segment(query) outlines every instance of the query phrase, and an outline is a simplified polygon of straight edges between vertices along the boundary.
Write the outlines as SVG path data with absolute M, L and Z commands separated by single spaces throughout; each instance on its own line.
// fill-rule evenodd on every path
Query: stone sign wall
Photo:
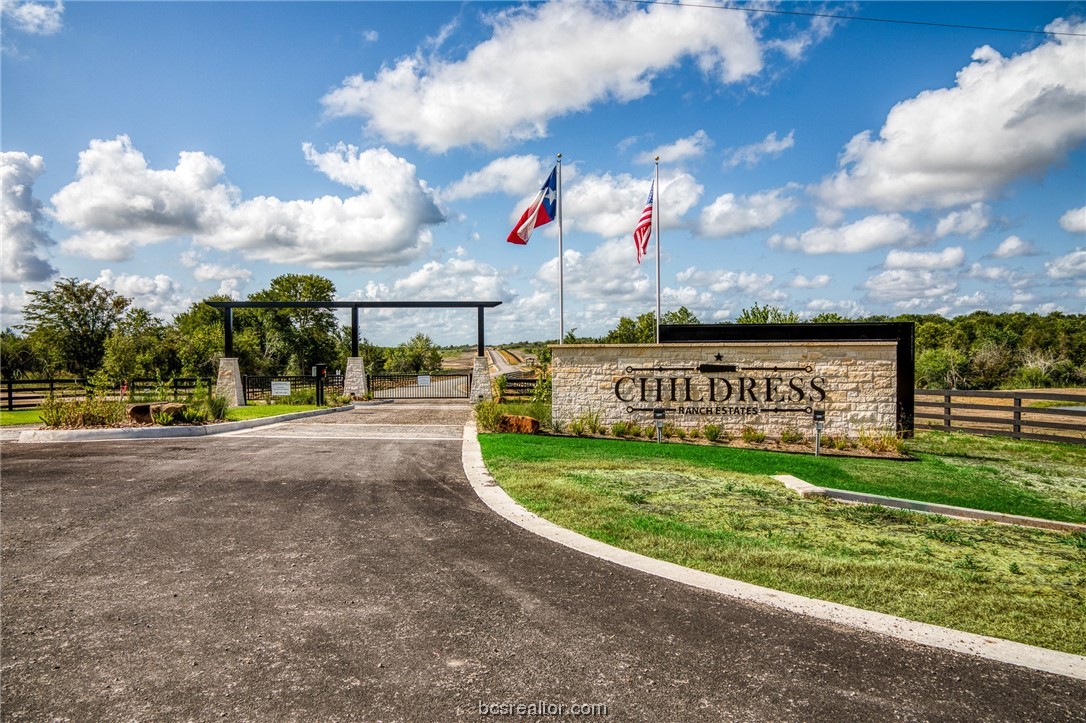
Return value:
M 552 345 L 553 418 L 564 425 L 587 414 L 598 413 L 603 424 L 626 421 L 644 425 L 653 424 L 653 409 L 666 409 L 666 422 L 687 430 L 714 424 L 736 436 L 748 425 L 776 440 L 786 428 L 809 434 L 813 430 L 812 411 L 825 410 L 824 433 L 857 436 L 861 430 L 895 431 L 896 427 L 896 343 L 888 341 L 844 342 L 733 342 L 648 345 Z

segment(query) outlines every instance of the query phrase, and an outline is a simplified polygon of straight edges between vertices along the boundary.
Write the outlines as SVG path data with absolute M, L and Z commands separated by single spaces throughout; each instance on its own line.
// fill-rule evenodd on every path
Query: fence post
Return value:
M 1021 397 L 1015 396 L 1013 399 L 1013 404 L 1014 408 L 1013 417 L 1014 422 L 1012 434 L 1014 439 L 1021 439 Z
M 944 427 L 947 431 L 951 429 L 951 394 L 944 394 Z
M 10 379 L 5 380 L 7 387 L 7 411 L 14 411 L 13 400 L 13 381 Z

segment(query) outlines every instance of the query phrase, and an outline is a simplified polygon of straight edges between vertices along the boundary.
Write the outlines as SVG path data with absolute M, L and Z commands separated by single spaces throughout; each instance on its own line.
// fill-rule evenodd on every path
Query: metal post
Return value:
M 357 306 L 352 306 L 352 334 L 351 357 L 358 357 L 359 341 L 359 323 L 358 312 L 359 310 Z
M 233 307 L 223 307 L 224 338 L 224 357 L 229 358 L 233 358 Z
M 1016 395 L 1013 399 L 1014 412 L 1013 413 L 1013 435 L 1016 440 L 1021 438 L 1021 406 L 1022 399 Z
M 484 307 L 478 305 L 477 310 L 477 316 L 478 320 L 477 325 L 477 356 L 481 357 L 484 356 L 484 350 L 485 346 L 484 339 Z

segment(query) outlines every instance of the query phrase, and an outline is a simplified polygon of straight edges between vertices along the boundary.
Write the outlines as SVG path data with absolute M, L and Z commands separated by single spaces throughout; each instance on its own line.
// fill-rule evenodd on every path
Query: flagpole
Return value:
M 563 242 L 562 197 L 562 155 L 560 152 L 557 156 L 557 210 L 558 232 L 558 267 L 559 289 L 558 293 L 559 301 L 559 333 L 558 344 L 564 343 L 564 265 Z
M 659 156 L 655 156 L 655 176 L 654 180 L 656 197 L 654 205 L 654 214 L 656 222 L 656 239 L 657 239 L 656 250 L 656 332 L 655 336 L 657 345 L 660 343 L 660 335 L 659 331 L 661 316 L 661 255 L 660 251 L 661 245 L 660 225 L 661 201 L 659 174 Z

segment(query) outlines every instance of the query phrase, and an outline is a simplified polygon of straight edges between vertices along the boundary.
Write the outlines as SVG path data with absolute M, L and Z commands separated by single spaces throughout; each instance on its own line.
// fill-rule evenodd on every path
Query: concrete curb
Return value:
M 87 442 L 100 441 L 160 439 L 171 438 L 187 438 L 223 434 L 269 425 L 348 410 L 350 406 L 311 410 L 255 419 L 197 426 L 120 428 L 73 430 L 32 430 L 22 432 L 17 441 L 23 443 Z
M 871 504 L 894 508 L 958 518 L 996 522 L 1006 524 L 1032 527 L 1063 532 L 1086 532 L 1086 524 L 1082 524 L 1049 520 L 934 503 L 929 503 L 877 495 L 815 486 L 791 475 L 774 475 L 773 477 L 804 498 L 823 497 L 850 503 Z
M 1086 657 L 1046 649 L 1006 640 L 977 635 L 913 621 L 886 614 L 813 599 L 737 581 L 626 551 L 592 539 L 558 526 L 526 510 L 517 503 L 494 481 L 483 461 L 474 421 L 469 421 L 463 432 L 462 460 L 465 473 L 480 499 L 495 512 L 517 525 L 540 536 L 597 558 L 677 582 L 728 596 L 907 641 L 1076 679 L 1086 680 Z

